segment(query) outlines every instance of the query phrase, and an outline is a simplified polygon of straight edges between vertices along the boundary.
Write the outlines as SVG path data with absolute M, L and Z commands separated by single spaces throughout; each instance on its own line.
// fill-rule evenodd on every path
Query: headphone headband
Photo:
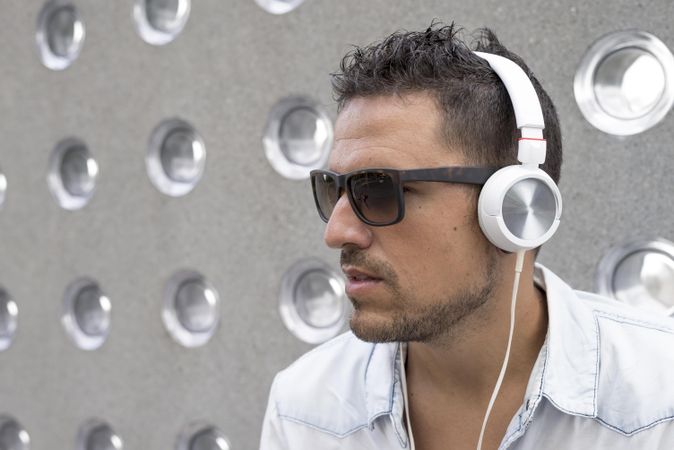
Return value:
M 542 164 L 545 160 L 546 147 L 542 132 L 545 126 L 540 101 L 531 81 L 521 67 L 514 62 L 502 56 L 476 51 L 476 55 L 486 60 L 502 81 L 506 88 L 512 103 L 518 129 L 522 132 L 518 150 L 518 160 L 525 165 L 534 167 Z
M 512 61 L 504 57 L 498 55 L 481 52 L 473 52 L 478 56 L 485 59 L 503 82 L 508 92 L 513 104 L 518 129 L 524 129 L 522 128 L 544 129 L 544 121 L 541 106 L 535 90 L 529 78 L 519 65 Z M 526 136 L 523 134 L 522 138 L 535 138 L 538 136 Z

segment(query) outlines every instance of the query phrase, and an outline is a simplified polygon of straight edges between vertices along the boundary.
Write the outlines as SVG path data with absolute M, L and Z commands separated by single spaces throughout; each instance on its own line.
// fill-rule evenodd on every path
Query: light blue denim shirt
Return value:
M 499 448 L 520 450 L 609 449 L 613 450 L 674 449 L 674 320 L 636 310 L 610 299 L 573 290 L 552 272 L 542 266 L 536 265 L 536 281 L 546 292 L 549 320 L 548 334 L 532 371 L 523 403 L 512 419 Z M 311 351 L 277 375 L 272 385 L 261 437 L 260 450 L 369 450 L 404 449 L 410 447 L 403 415 L 404 408 L 399 367 L 404 343 L 373 344 L 360 341 L 352 333 L 346 333 Z

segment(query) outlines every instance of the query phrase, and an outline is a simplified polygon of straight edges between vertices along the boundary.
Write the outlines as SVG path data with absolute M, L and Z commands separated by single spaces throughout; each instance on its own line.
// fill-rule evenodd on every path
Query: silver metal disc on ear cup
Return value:
M 533 178 L 526 178 L 516 183 L 506 192 L 503 203 L 502 216 L 508 230 L 519 239 L 528 240 L 536 240 L 545 235 L 552 226 L 556 218 L 557 203 L 554 194 L 548 184 L 539 179 Z
M 540 169 L 518 165 L 503 167 L 491 176 L 482 188 L 478 203 L 478 215 L 480 226 L 488 240 L 501 249 L 511 252 L 530 249 L 538 247 L 550 239 L 558 227 L 562 211 L 562 198 L 557 186 L 547 173 Z

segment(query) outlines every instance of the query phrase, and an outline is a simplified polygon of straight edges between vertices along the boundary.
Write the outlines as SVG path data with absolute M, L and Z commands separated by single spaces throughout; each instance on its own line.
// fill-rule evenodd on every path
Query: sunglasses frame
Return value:
M 335 180 L 337 192 L 337 199 L 335 205 L 341 196 L 342 192 L 346 192 L 349 203 L 356 216 L 364 223 L 371 226 L 386 226 L 395 224 L 401 221 L 404 217 L 405 210 L 403 190 L 403 182 L 441 182 L 478 185 L 482 186 L 499 169 L 486 167 L 469 167 L 453 166 L 451 167 L 425 168 L 404 170 L 388 168 L 374 168 L 362 169 L 342 174 L 326 170 L 311 170 L 310 177 L 314 199 L 319 215 L 324 222 L 328 222 L 329 218 L 324 215 L 319 203 L 318 197 L 316 193 L 316 180 L 318 176 L 328 175 Z M 394 220 L 383 223 L 379 223 L 371 221 L 365 217 L 356 205 L 350 182 L 353 177 L 365 174 L 385 174 L 390 176 L 397 188 L 395 193 L 398 209 L 398 214 Z

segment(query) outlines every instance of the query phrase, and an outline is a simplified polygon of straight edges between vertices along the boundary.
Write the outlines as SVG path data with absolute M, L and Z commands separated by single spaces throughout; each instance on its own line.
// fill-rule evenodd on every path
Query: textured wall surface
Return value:
M 651 32 L 674 49 L 674 4 L 669 0 L 604 0 L 597 2 L 494 0 L 453 1 L 441 0 L 308 0 L 289 15 L 271 16 L 250 0 L 195 0 L 185 30 L 175 41 L 161 48 L 148 45 L 138 37 L 131 21 L 132 0 L 75 0 L 87 25 L 86 41 L 78 61 L 60 73 L 42 67 L 35 47 L 35 31 L 41 0 L 8 0 L 0 11 L 0 166 L 10 185 L 0 220 L 0 281 L 19 305 L 19 329 L 11 349 L 0 353 L 0 413 L 11 413 L 30 431 L 33 449 L 71 448 L 78 425 L 91 415 L 109 420 L 129 448 L 170 449 L 179 430 L 191 420 L 204 419 L 222 428 L 236 449 L 256 449 L 269 386 L 274 374 L 310 348 L 286 331 L 276 310 L 281 275 L 298 257 L 317 256 L 337 266 L 338 255 L 322 246 L 323 223 L 316 216 L 307 181 L 287 181 L 269 166 L 260 142 L 269 109 L 279 98 L 296 93 L 314 97 L 334 115 L 328 77 L 350 45 L 372 42 L 397 29 L 421 29 L 434 18 L 456 22 L 469 29 L 490 25 L 507 46 L 524 57 L 555 101 L 562 123 L 565 151 L 561 188 L 565 201 L 564 220 L 556 237 L 543 250 L 539 259 L 578 288 L 592 291 L 595 266 L 607 248 L 630 237 L 659 236 L 674 240 L 673 115 L 645 133 L 621 140 L 598 131 L 583 119 L 573 97 L 573 75 L 588 45 L 606 32 L 634 28 Z M 148 135 L 160 120 L 175 115 L 189 121 L 202 133 L 208 154 L 205 175 L 194 191 L 181 199 L 161 195 L 147 179 L 144 160 Z M 223 306 L 220 328 L 206 347 L 183 349 L 168 336 L 160 320 L 162 288 L 169 276 L 181 267 L 201 271 L 219 291 Z M 84 140 L 101 166 L 94 200 L 79 212 L 64 211 L 53 201 L 46 185 L 47 158 L 57 141 L 72 134 Z M 113 303 L 112 328 L 108 341 L 98 351 L 86 352 L 72 346 L 60 323 L 63 290 L 71 280 L 84 274 L 96 278 Z

